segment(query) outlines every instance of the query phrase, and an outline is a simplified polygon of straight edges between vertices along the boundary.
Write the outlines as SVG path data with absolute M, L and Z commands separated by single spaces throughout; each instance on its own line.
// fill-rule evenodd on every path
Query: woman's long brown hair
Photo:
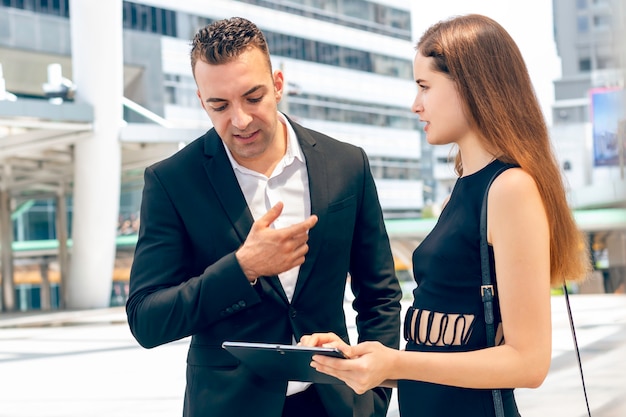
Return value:
M 434 58 L 434 69 L 447 75 L 456 85 L 472 129 L 479 134 L 488 149 L 496 154 L 500 160 L 518 165 L 532 176 L 537 184 L 548 218 L 550 230 L 550 250 L 551 284 L 556 287 L 566 280 L 577 280 L 585 278 L 590 270 L 587 246 L 576 224 L 567 201 L 562 177 L 552 149 L 546 124 L 532 85 L 524 60 L 515 42 L 502 26 L 490 18 L 479 15 L 466 15 L 439 22 L 428 29 L 417 44 L 416 50 L 424 56 Z M 458 174 L 462 175 L 461 155 L 457 154 L 455 167 Z

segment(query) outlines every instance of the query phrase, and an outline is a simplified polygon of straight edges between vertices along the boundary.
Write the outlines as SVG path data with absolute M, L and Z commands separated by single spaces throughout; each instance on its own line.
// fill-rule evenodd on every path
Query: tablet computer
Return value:
M 271 380 L 298 381 L 328 384 L 343 384 L 344 382 L 332 376 L 319 372 L 311 366 L 312 356 L 318 354 L 332 356 L 338 358 L 345 358 L 342 352 L 336 348 L 320 347 L 307 347 L 295 345 L 290 345 L 225 341 L 222 346 L 255 373 L 264 378 Z

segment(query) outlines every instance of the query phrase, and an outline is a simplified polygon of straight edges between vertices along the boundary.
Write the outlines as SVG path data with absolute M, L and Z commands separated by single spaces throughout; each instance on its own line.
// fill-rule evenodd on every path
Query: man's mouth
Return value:
M 253 139 L 258 131 L 254 131 L 256 132 L 243 133 L 235 134 L 233 136 L 238 139 L 243 141 L 247 141 Z

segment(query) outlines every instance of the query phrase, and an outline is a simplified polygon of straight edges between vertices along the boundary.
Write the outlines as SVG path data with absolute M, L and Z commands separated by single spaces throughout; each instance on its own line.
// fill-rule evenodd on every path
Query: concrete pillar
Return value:
M 41 261 L 40 268 L 41 283 L 40 290 L 40 306 L 42 311 L 47 311 L 51 310 L 51 286 L 49 278 L 49 261 L 48 257 L 44 256 Z
M 95 1 L 91 0 L 70 0 L 70 7 L 73 81 L 76 86 L 76 101 L 89 103 L 94 108 L 94 136 L 75 145 L 75 164 L 72 235 L 73 243 L 70 266 L 70 274 L 67 284 L 67 309 L 101 308 L 109 306 L 115 253 L 116 230 L 119 207 L 121 168 L 121 153 L 119 134 L 123 118 L 122 102 L 123 84 L 122 0 Z
M 67 304 L 68 285 L 69 275 L 68 241 L 67 214 L 67 210 L 65 186 L 62 186 L 59 191 L 56 198 L 56 236 L 59 243 L 58 252 L 58 259 L 60 276 L 59 309 L 64 309 Z
M 14 311 L 16 308 L 14 279 L 13 256 L 12 244 L 13 240 L 13 230 L 11 216 L 10 195 L 8 191 L 4 190 L 0 190 L 0 235 L 2 275 L 2 301 L 1 306 L 4 311 Z

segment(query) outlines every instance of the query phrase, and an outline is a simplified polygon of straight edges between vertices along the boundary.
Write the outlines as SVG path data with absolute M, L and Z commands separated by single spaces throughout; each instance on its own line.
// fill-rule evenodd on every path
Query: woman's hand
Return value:
M 346 345 L 341 339 L 328 336 L 315 337 L 315 341 L 323 341 L 322 346 L 339 348 L 349 359 L 339 359 L 321 355 L 314 355 L 311 365 L 318 371 L 335 377 L 343 381 L 358 394 L 362 394 L 370 389 L 380 386 L 390 386 L 394 385 L 388 376 L 397 351 L 386 347 L 379 342 L 364 342 L 354 346 Z
M 316 333 L 309 335 L 302 336 L 298 345 L 304 346 L 315 347 L 335 347 L 342 351 L 346 357 L 351 357 L 349 353 L 351 348 L 351 346 L 347 344 L 337 335 L 331 332 L 327 333 Z

